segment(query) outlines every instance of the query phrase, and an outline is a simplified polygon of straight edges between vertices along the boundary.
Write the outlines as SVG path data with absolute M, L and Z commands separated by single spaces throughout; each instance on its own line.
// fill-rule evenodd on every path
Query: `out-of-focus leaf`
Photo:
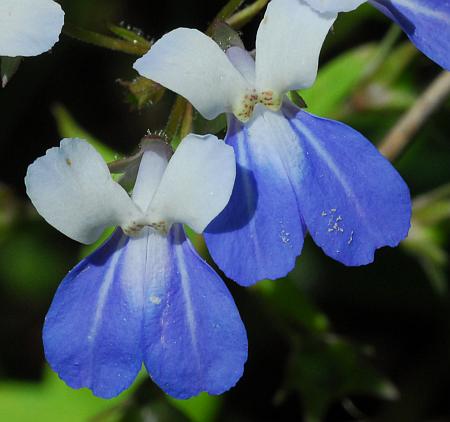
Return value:
M 450 184 L 447 184 L 415 198 L 413 202 L 413 212 L 412 225 L 408 237 L 400 244 L 404 249 L 418 260 L 431 283 L 436 293 L 442 295 L 446 293 L 448 288 L 446 273 L 448 267 L 449 259 L 445 248 L 448 238 L 445 227 L 441 227 L 442 223 L 446 222 L 450 220 Z
M 336 115 L 340 112 L 340 108 L 344 101 L 347 100 L 350 94 L 358 85 L 364 71 L 364 66 L 374 53 L 376 47 L 372 44 L 368 44 L 354 49 L 339 56 L 323 67 L 319 73 L 316 81 L 311 88 L 299 92 L 308 105 L 308 111 L 320 115 L 331 117 Z
M 8 83 L 14 75 L 18 69 L 22 59 L 21 57 L 1 57 L 1 66 L 0 68 L 1 84 L 4 89 Z
M 90 143 L 102 156 L 107 162 L 117 159 L 118 155 L 116 152 L 99 140 L 94 137 L 80 126 L 69 112 L 64 106 L 58 104 L 53 107 L 52 111 L 55 118 L 60 136 L 64 138 L 78 138 L 83 139 Z
M 131 81 L 127 81 L 119 80 L 120 85 L 124 87 L 126 100 L 132 107 L 138 110 L 142 110 L 143 108 L 157 104 L 162 98 L 165 92 L 165 88 L 157 83 L 150 80 L 144 77 L 139 76 Z
M 325 333 L 329 328 L 329 322 L 327 317 L 315 307 L 315 306 L 302 291 L 294 286 L 289 279 L 284 279 L 276 282 L 269 280 L 259 282 L 255 287 L 260 294 L 280 313 L 289 320 L 293 321 L 313 333 Z
M 418 55 L 418 51 L 412 43 L 407 41 L 402 43 L 391 52 L 375 74 L 373 80 L 383 84 L 389 86 L 396 82 L 402 74 L 410 65 L 413 59 Z
M 169 397 L 169 401 L 189 418 L 193 422 L 214 422 L 220 410 L 223 401 L 220 396 L 211 396 L 205 393 L 203 393 L 196 397 L 186 400 L 177 400 Z
M 63 277 L 67 269 L 67 260 L 64 251 L 49 235 L 42 225 L 30 223 L 22 224 L 14 228 L 4 240 L 1 246 L 0 261 L 0 277 L 3 287 L 14 296 L 39 299 L 48 295 L 55 283 Z
M 417 219 L 413 218 L 412 225 L 408 236 L 401 244 L 402 248 L 419 261 L 431 284 L 436 293 L 443 295 L 447 290 L 447 279 L 445 271 L 448 266 L 448 256 L 444 249 L 445 235 L 437 226 L 426 226 L 421 224 Z
M 0 382 L 0 419 L 6 421 L 61 422 L 77 422 L 93 420 L 105 422 L 118 421 L 118 414 L 113 410 L 118 406 L 129 396 L 133 389 L 129 390 L 116 399 L 106 400 L 94 397 L 88 390 L 74 390 L 67 386 L 48 368 L 42 383 L 18 382 Z M 101 413 L 101 418 L 95 418 Z
M 339 338 L 331 336 L 324 341 L 313 339 L 303 340 L 291 354 L 291 359 L 288 369 L 288 386 L 301 394 L 306 415 L 306 420 L 321 421 L 330 405 L 334 402 L 343 399 L 352 394 L 374 395 L 383 399 L 392 400 L 398 398 L 398 392 L 394 385 L 382 376 L 363 358 L 362 354 L 351 345 Z

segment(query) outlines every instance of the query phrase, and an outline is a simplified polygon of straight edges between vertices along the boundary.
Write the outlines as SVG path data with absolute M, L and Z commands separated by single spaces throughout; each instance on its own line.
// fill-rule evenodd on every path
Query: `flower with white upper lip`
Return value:
M 111 398 L 130 386 L 144 363 L 153 380 L 167 393 L 178 398 L 187 398 L 205 391 L 211 394 L 219 394 L 232 387 L 241 376 L 247 356 L 247 340 L 245 330 L 233 300 L 222 280 L 195 251 L 185 235 L 182 222 L 200 233 L 228 202 L 235 178 L 235 162 L 232 148 L 213 136 L 188 135 L 171 158 L 171 147 L 159 140 L 146 141 L 125 175 L 137 177 L 131 197 L 111 176 L 106 164 L 92 146 L 83 140 L 67 139 L 30 165 L 25 180 L 28 194 L 39 213 L 53 226 L 69 237 L 83 243 L 94 243 L 106 227 L 119 226 L 110 239 L 92 254 L 83 260 L 67 275 L 58 289 L 46 318 L 43 333 L 45 355 L 50 365 L 67 384 L 74 388 L 88 387 L 97 396 Z
M 226 142 L 235 149 L 237 165 L 236 184 L 230 201 L 225 210 L 206 228 L 205 237 L 210 252 L 215 261 L 228 276 L 244 286 L 266 278 L 274 279 L 284 276 L 293 268 L 302 248 L 306 230 L 327 255 L 347 265 L 363 265 L 373 261 L 375 249 L 385 246 L 396 246 L 407 234 L 410 226 L 411 208 L 409 190 L 400 176 L 392 166 L 363 135 L 342 123 L 313 116 L 290 103 L 285 96 L 288 91 L 307 88 L 312 85 L 316 77 L 321 46 L 337 14 L 319 14 L 300 0 L 271 0 L 258 31 L 256 42 L 256 59 L 239 47 L 232 47 L 225 52 L 210 38 L 196 30 L 181 28 L 164 35 L 134 66 L 138 72 L 188 99 L 206 119 L 211 119 L 222 113 L 228 113 L 228 130 Z
M 51 0 L 2 0 L 0 3 L 0 56 L 17 57 L 25 57 L 38 55 L 47 51 L 57 42 L 64 23 L 64 13 L 59 4 Z
M 335 16 L 340 12 L 349 12 L 366 2 L 371 4 L 400 26 L 418 49 L 445 69 L 450 70 L 450 0 L 444 0 L 297 0 L 297 6 L 302 8 L 305 3 L 321 14 Z

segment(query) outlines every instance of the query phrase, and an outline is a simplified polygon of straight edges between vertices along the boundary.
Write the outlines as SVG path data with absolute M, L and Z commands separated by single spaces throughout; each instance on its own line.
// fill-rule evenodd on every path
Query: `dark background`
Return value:
M 51 53 L 25 60 L 8 86 L 0 91 L 0 406 L 0 420 L 51 420 L 106 420 L 146 420 L 149 411 L 157 420 L 228 421 L 341 421 L 364 420 L 401 421 L 450 420 L 450 310 L 447 286 L 448 221 L 444 218 L 436 222 L 420 221 L 414 228 L 414 240 L 397 248 L 378 251 L 375 264 L 360 268 L 348 268 L 330 260 L 309 240 L 294 272 L 287 278 L 246 290 L 229 283 L 249 333 L 250 352 L 246 372 L 236 388 L 217 399 L 202 398 L 181 403 L 168 399 L 146 380 L 126 396 L 111 403 L 91 398 L 90 393 L 69 390 L 50 376 L 43 359 L 41 332 L 44 316 L 59 282 L 80 257 L 80 247 L 43 222 L 31 209 L 25 195 L 23 181 L 27 166 L 64 136 L 55 119 L 54 108 L 61 104 L 83 129 L 119 153 L 131 153 L 147 129 L 163 128 L 174 97 L 167 93 L 157 107 L 133 111 L 116 79 L 133 79 L 136 75 L 131 66 L 137 57 L 88 45 L 63 35 Z M 394 81 L 387 81 L 382 69 L 368 81 L 348 89 L 343 99 L 323 114 L 346 121 L 377 143 L 439 72 L 438 66 L 415 52 Z M 205 30 L 225 1 L 193 0 L 178 1 L 62 0 L 67 22 L 101 33 L 107 33 L 106 24 L 124 22 L 141 29 L 149 38 L 157 38 L 180 25 Z M 403 155 L 394 163 L 409 185 L 413 196 L 424 194 L 450 181 L 449 105 L 448 101 L 426 124 Z M 324 67 L 340 59 L 345 52 L 370 43 L 377 47 L 390 27 L 390 22 L 368 5 L 342 17 L 327 41 L 321 60 Z M 258 20 L 244 28 L 243 38 L 248 49 L 253 49 Z M 332 95 L 342 80 L 323 78 L 321 95 Z M 389 59 L 396 66 L 407 40 L 403 35 L 397 41 Z M 380 105 L 369 95 L 380 86 L 390 95 Z M 428 254 L 433 247 L 440 249 L 441 259 L 431 259 Z M 313 107 L 314 92 L 305 96 L 312 111 L 322 114 Z M 435 207 L 450 207 L 447 199 Z

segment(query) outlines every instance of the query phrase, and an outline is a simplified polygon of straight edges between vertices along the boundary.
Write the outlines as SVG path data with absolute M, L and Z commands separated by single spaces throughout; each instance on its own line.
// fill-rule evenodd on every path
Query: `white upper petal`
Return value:
M 232 148 L 212 135 L 201 136 L 193 135 L 188 135 L 181 143 L 170 161 L 147 213 L 148 218 L 156 222 L 162 221 L 169 224 L 176 223 L 188 224 L 196 232 L 201 233 L 206 227 L 226 206 L 230 198 L 234 184 L 236 169 L 234 153 Z
M 58 40 L 64 23 L 64 13 L 59 4 L 51 0 L 0 0 L 0 56 L 8 56 L 12 57 L 21 56 L 34 56 L 49 50 Z
M 154 140 L 144 145 L 144 152 L 141 159 L 132 195 L 132 199 L 142 210 L 146 211 L 154 196 L 165 172 L 170 158 L 172 154 L 172 148 L 166 143 L 160 140 Z
M 321 14 L 315 11 L 300 0 L 272 0 L 269 4 L 264 18 L 258 30 L 256 46 L 256 84 L 259 91 L 273 90 L 280 95 L 290 90 L 301 89 L 311 86 L 316 78 L 320 51 L 325 38 L 337 16 L 333 13 Z
M 234 46 L 227 49 L 226 54 L 228 58 L 234 66 L 242 75 L 251 86 L 255 85 L 256 72 L 255 67 L 255 61 L 248 51 L 242 48 Z
M 107 226 L 126 225 L 135 220 L 141 218 L 143 214 L 122 187 L 112 180 L 109 170 L 103 159 L 92 146 L 85 141 L 77 139 L 65 139 L 60 142 L 60 147 L 55 147 L 48 150 L 45 156 L 39 158 L 29 166 L 25 180 L 28 195 L 37 210 L 45 220 L 67 236 L 79 242 L 89 244 L 95 242 Z
M 313 9 L 319 12 L 324 13 L 328 12 L 335 13 L 352 11 L 368 0 L 298 0 L 296 1 L 308 3 Z
M 204 34 L 194 29 L 180 28 L 165 35 L 152 46 L 151 50 L 134 64 L 134 68 L 142 75 L 156 82 L 188 99 L 199 112 L 207 119 L 212 119 L 224 112 L 229 112 L 247 90 L 247 83 L 238 70 L 234 68 L 227 56 L 213 40 Z

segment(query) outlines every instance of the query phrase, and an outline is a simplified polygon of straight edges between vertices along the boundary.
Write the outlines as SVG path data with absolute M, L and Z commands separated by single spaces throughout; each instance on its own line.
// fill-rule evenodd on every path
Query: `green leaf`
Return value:
M 52 236 L 55 232 L 49 232 L 45 226 L 39 222 L 35 223 L 25 223 L 21 221 L 3 240 L 0 258 L 0 276 L 4 288 L 11 294 L 17 297 L 38 300 L 48 297 L 57 282 L 62 279 L 67 271 L 67 256 L 56 238 Z
M 375 52 L 375 45 L 369 44 L 354 49 L 342 54 L 323 67 L 319 73 L 316 81 L 311 88 L 298 92 L 308 105 L 308 111 L 320 115 L 331 117 L 336 116 L 341 110 L 342 105 L 358 85 L 364 72 L 365 65 Z
M 177 408 L 182 412 L 193 422 L 214 422 L 220 410 L 223 400 L 220 396 L 211 396 L 205 393 L 203 393 L 198 396 L 187 400 L 179 400 L 168 397 L 173 406 Z
M 118 420 L 116 415 L 109 410 L 121 404 L 125 398 L 129 396 L 133 389 L 128 390 L 119 397 L 111 400 L 104 400 L 93 396 L 91 392 L 85 389 L 81 390 L 74 390 L 67 386 L 50 369 L 46 369 L 43 383 L 19 382 L 0 382 L 0 413 L 3 421 L 13 421 L 54 422 L 74 422 L 87 421 L 104 412 L 108 417 L 102 417 L 102 422 L 110 422 Z
M 83 139 L 90 143 L 102 156 L 107 162 L 117 159 L 118 155 L 115 151 L 96 138 L 80 126 L 69 112 L 63 105 L 58 104 L 53 107 L 52 111 L 55 118 L 60 136 L 64 138 L 78 138 Z
M 329 329 L 329 321 L 325 314 L 319 311 L 303 292 L 292 283 L 290 279 L 285 279 L 275 282 L 270 280 L 266 280 L 258 283 L 255 288 L 267 301 L 270 305 L 275 307 L 278 313 L 313 333 L 326 333 Z

